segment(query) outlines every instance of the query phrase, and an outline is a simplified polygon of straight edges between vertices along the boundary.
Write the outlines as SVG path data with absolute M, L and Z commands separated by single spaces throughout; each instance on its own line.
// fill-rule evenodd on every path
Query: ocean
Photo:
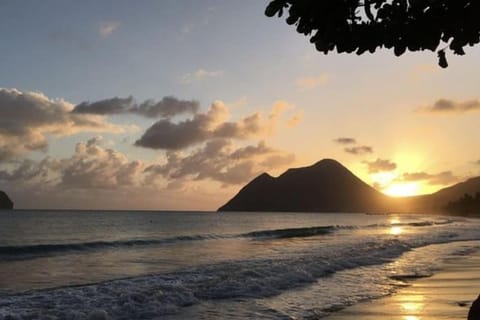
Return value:
M 322 214 L 314 213 L 256 213 L 93 211 L 0 211 L 0 319 L 308 319 L 319 319 L 356 303 L 388 295 L 405 286 L 413 279 L 430 276 L 442 268 L 442 262 L 480 251 L 480 220 L 457 217 L 419 215 Z

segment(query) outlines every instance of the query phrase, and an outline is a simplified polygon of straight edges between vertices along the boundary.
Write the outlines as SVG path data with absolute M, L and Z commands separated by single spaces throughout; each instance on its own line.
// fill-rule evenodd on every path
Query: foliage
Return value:
M 478 192 L 473 196 L 469 194 L 466 194 L 461 198 L 455 201 L 450 201 L 446 207 L 446 210 L 452 213 L 459 214 L 480 214 L 480 192 Z
M 284 11 L 288 10 L 286 21 L 289 25 L 295 25 L 297 32 L 310 37 L 310 42 L 314 43 L 318 51 L 326 54 L 332 51 L 361 54 L 368 52 L 374 53 L 378 48 L 392 49 L 397 57 L 408 51 L 421 51 L 426 50 L 437 51 L 440 66 L 444 68 L 448 66 L 444 49 L 449 48 L 454 54 L 465 55 L 464 47 L 476 45 L 480 40 L 480 0 L 272 0 L 266 8 L 265 14 L 270 17 L 277 15 L 281 17 Z M 438 49 L 442 43 L 446 46 Z

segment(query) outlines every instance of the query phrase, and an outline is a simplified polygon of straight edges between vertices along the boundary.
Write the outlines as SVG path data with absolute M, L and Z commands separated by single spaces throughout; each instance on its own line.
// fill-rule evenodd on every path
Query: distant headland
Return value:
M 299 168 L 289 169 L 279 176 L 275 178 L 266 173 L 261 174 L 245 186 L 231 199 L 217 211 L 263 211 L 306 212 L 410 212 L 447 213 L 448 204 L 458 200 L 466 194 L 474 195 L 480 191 L 480 177 L 470 179 L 464 182 L 441 190 L 433 194 L 400 198 L 390 197 L 378 191 L 357 177 L 350 171 L 336 160 L 330 159 L 324 159 L 311 166 Z
M 14 204 L 11 199 L 10 199 L 6 193 L 0 190 L 0 209 L 13 209 Z

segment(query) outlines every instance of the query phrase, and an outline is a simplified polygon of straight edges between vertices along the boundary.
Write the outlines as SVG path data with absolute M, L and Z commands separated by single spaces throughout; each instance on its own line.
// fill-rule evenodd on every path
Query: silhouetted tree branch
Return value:
M 276 15 L 280 17 L 288 10 L 287 23 L 296 26 L 296 31 L 310 37 L 310 41 L 316 46 L 317 50 L 326 54 L 332 51 L 361 54 L 367 51 L 373 53 L 379 48 L 392 49 L 397 57 L 408 51 L 421 51 L 426 50 L 437 51 L 439 65 L 444 68 L 448 66 L 445 49 L 449 48 L 454 54 L 465 55 L 464 47 L 476 45 L 480 40 L 480 0 L 474 0 L 314 0 L 272 0 L 266 8 L 265 14 L 270 17 Z M 444 48 L 438 48 L 444 42 Z

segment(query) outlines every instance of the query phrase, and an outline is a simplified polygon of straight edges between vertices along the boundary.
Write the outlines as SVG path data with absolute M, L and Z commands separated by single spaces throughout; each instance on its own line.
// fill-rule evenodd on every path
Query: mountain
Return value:
M 13 209 L 13 203 L 6 193 L 0 190 L 0 209 Z
M 419 201 L 421 206 L 426 210 L 431 211 L 443 211 L 448 203 L 452 201 L 456 201 L 463 197 L 465 194 L 469 194 L 473 196 L 478 192 L 480 192 L 480 177 L 475 177 L 454 185 L 440 190 L 432 194 L 428 195 L 422 196 Z
M 379 192 L 361 180 L 337 161 L 330 159 L 324 159 L 309 167 L 290 169 L 276 178 L 264 173 L 257 177 L 239 191 L 240 192 L 224 205 L 217 210 L 221 211 L 285 211 L 308 212 L 372 212 L 385 211 L 388 207 L 389 197 Z
M 290 169 L 276 178 L 264 173 L 257 177 L 245 186 L 230 200 L 217 211 L 274 211 L 297 212 L 397 212 L 444 213 L 449 202 L 458 200 L 465 194 L 475 195 L 480 189 L 480 177 L 472 178 L 466 181 L 440 190 L 432 194 L 401 198 L 389 197 L 376 190 L 361 180 L 337 161 L 330 159 L 324 159 L 309 167 Z

